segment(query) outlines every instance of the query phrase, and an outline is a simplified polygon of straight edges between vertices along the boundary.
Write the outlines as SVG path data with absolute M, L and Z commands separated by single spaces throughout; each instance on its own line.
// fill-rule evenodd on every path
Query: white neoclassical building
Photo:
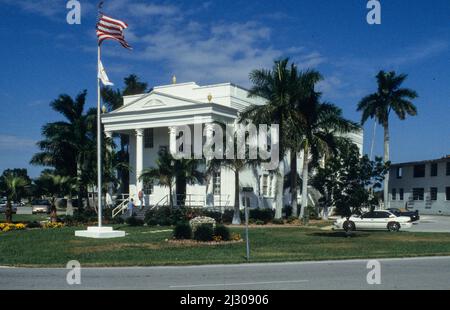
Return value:
M 127 134 L 130 138 L 129 150 L 131 171 L 130 176 L 129 195 L 139 202 L 138 192 L 143 191 L 144 195 L 144 203 L 148 206 L 160 205 L 168 203 L 169 189 L 158 185 L 145 184 L 138 178 L 145 168 L 154 167 L 159 151 L 163 148 L 169 149 L 171 140 L 175 141 L 175 126 L 189 126 L 194 133 L 194 125 L 202 124 L 206 126 L 214 122 L 225 124 L 232 124 L 236 121 L 239 112 L 254 104 L 260 105 L 265 104 L 264 98 L 248 98 L 248 90 L 230 83 L 202 86 L 192 83 L 173 84 L 155 87 L 150 93 L 123 97 L 124 105 L 119 109 L 103 115 L 102 120 L 106 134 L 110 136 L 114 133 Z M 234 175 L 232 171 L 223 168 L 212 175 L 206 184 L 188 185 L 186 201 L 186 205 L 197 206 L 211 206 L 232 207 L 234 200 Z M 244 189 L 241 193 L 241 203 L 253 207 L 272 207 L 275 191 L 275 176 L 259 168 L 246 170 L 240 174 L 240 187 Z M 350 135 L 362 152 L 363 142 L 363 132 Z M 302 170 L 302 154 L 299 154 L 298 163 L 299 174 Z M 285 159 L 286 171 L 289 171 L 289 161 Z

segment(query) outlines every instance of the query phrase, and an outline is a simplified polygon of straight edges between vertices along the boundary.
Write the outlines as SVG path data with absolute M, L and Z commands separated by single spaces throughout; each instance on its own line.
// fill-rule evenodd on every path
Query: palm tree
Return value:
M 187 188 L 187 184 L 192 184 L 196 182 L 202 182 L 204 179 L 204 174 L 198 170 L 199 160 L 193 159 L 181 159 L 174 161 L 174 168 L 176 173 L 175 177 L 176 181 L 176 197 L 178 206 L 184 206 L 185 204 Z
M 6 173 L 1 177 L 0 184 L 2 191 L 6 193 L 7 198 L 7 202 L 5 214 L 7 223 L 12 223 L 12 202 L 17 201 L 20 194 L 24 191 L 26 186 L 29 185 L 29 181 L 21 176 L 17 176 L 12 173 Z
M 266 124 L 279 124 L 279 147 L 280 153 L 279 155 L 281 159 L 278 168 L 277 186 L 276 195 L 276 209 L 275 218 L 282 218 L 283 197 L 284 163 L 283 159 L 289 146 L 289 134 L 290 130 L 292 108 L 293 95 L 298 89 L 298 78 L 296 66 L 293 64 L 288 68 L 289 59 L 276 61 L 271 71 L 266 69 L 255 70 L 250 73 L 250 79 L 253 85 L 249 92 L 249 97 L 261 97 L 265 99 L 268 104 L 262 105 L 252 105 L 240 114 L 239 121 L 251 120 L 255 125 Z
M 240 173 L 246 169 L 255 167 L 257 164 L 257 160 L 239 159 L 218 159 L 214 158 L 208 162 L 207 174 L 212 175 L 214 172 L 219 171 L 223 167 L 230 170 L 234 173 L 234 211 L 232 223 L 234 225 L 241 225 L 240 210 Z
M 161 185 L 169 188 L 169 199 L 170 207 L 173 207 L 173 188 L 175 184 L 175 180 L 177 173 L 175 165 L 175 161 L 169 152 L 160 149 L 159 153 L 159 157 L 156 161 L 156 167 L 152 168 L 145 169 L 140 176 L 140 180 L 142 180 L 145 182 L 150 182 L 155 180 Z
M 118 89 L 115 90 L 110 87 L 106 87 L 102 88 L 101 93 L 102 98 L 107 107 L 108 111 L 113 111 L 118 109 L 123 106 L 123 96 L 136 95 L 146 93 L 148 88 L 148 84 L 144 82 L 141 82 L 139 78 L 135 75 L 130 75 L 124 79 L 125 86 L 122 91 Z M 125 164 L 129 162 L 129 153 L 128 149 L 129 143 L 129 136 L 124 134 L 119 134 L 120 142 L 120 150 L 117 154 L 118 162 Z M 127 169 L 123 169 L 118 165 L 118 174 L 121 181 L 120 183 L 123 191 L 128 189 L 129 178 L 129 174 Z
M 374 119 L 384 128 L 384 162 L 387 163 L 390 161 L 390 146 L 389 123 L 389 117 L 393 110 L 400 120 L 404 120 L 407 115 L 413 116 L 417 116 L 417 108 L 411 101 L 417 98 L 418 94 L 414 90 L 406 88 L 401 88 L 402 83 L 406 80 L 407 76 L 406 74 L 397 75 L 395 71 L 389 72 L 380 71 L 376 76 L 378 87 L 378 91 L 363 98 L 358 105 L 357 111 L 362 112 L 362 119 L 361 123 L 364 125 L 369 118 Z M 389 203 L 388 196 L 389 172 L 387 172 L 384 182 L 384 201 L 386 207 Z
M 336 143 L 337 138 L 341 135 L 359 130 L 359 126 L 355 123 L 346 119 L 342 115 L 342 110 L 333 104 L 320 102 L 321 93 L 316 93 L 311 99 L 304 102 L 305 104 L 298 107 L 300 129 L 299 132 L 303 135 L 301 143 L 299 145 L 303 151 L 302 189 L 302 196 L 300 218 L 303 217 L 308 206 L 308 188 L 310 168 L 310 157 L 312 157 L 312 163 L 317 163 L 321 157 L 327 154 L 335 152 L 337 148 Z
M 65 117 L 65 121 L 61 121 L 47 124 L 43 126 L 42 133 L 44 139 L 37 144 L 41 151 L 33 156 L 31 160 L 31 164 L 45 166 L 55 168 L 55 174 L 77 178 L 78 183 L 78 206 L 82 208 L 82 198 L 87 192 L 87 173 L 93 170 L 88 166 L 92 165 L 92 159 L 95 158 L 95 128 L 94 124 L 96 116 L 95 109 L 90 109 L 86 114 L 84 111 L 86 101 L 87 91 L 82 91 L 74 100 L 68 95 L 62 95 L 50 104 L 53 110 L 61 114 Z

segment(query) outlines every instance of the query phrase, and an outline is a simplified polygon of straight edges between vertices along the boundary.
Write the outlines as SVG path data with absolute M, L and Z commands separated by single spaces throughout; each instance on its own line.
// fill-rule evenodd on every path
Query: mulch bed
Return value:
M 222 241 L 218 242 L 214 241 L 206 242 L 202 242 L 194 240 L 180 240 L 171 239 L 166 241 L 171 244 L 182 245 L 190 246 L 201 245 L 212 246 L 223 245 L 227 245 L 241 243 L 243 242 L 243 239 L 236 241 L 237 240 L 227 241 Z

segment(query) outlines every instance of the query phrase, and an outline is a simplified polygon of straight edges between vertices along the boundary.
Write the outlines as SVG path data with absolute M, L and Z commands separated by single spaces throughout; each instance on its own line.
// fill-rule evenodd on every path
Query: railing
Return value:
M 165 196 L 157 202 L 154 206 L 149 209 L 151 210 L 156 209 L 162 206 L 166 206 L 169 205 L 169 195 L 167 195 Z
M 124 214 L 127 208 L 129 202 L 129 198 L 125 198 L 127 199 L 123 199 L 121 203 L 115 208 L 113 209 L 112 214 L 112 218 L 114 218 L 118 215 L 120 214 Z

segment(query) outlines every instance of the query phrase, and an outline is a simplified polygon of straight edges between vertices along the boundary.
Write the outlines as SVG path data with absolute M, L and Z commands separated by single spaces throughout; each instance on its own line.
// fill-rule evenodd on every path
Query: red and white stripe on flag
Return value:
M 118 41 L 122 46 L 131 50 L 131 46 L 125 41 L 123 30 L 128 28 L 128 26 L 125 22 L 109 17 L 105 15 L 101 14 L 98 21 L 96 31 L 97 29 L 97 34 L 99 45 L 105 40 L 110 39 Z

